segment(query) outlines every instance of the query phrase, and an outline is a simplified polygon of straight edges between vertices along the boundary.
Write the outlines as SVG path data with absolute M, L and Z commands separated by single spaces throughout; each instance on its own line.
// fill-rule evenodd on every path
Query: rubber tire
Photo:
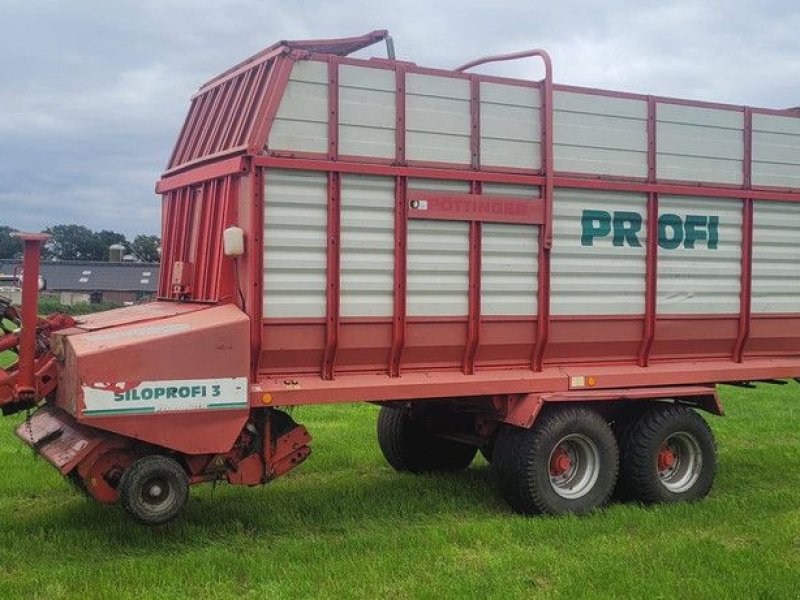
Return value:
M 119 483 L 120 504 L 135 521 L 145 525 L 152 526 L 163 525 L 173 520 L 180 514 L 187 502 L 189 493 L 189 478 L 183 467 L 176 461 L 168 457 L 157 455 L 150 455 L 139 459 L 126 470 Z M 146 504 L 141 497 L 141 491 L 146 482 L 154 477 L 160 477 L 173 487 L 175 493 L 171 502 L 164 506 L 156 509 Z
M 620 471 L 617 484 L 611 498 L 612 502 L 619 502 L 623 503 L 635 501 L 635 497 L 629 488 L 629 483 L 622 473 L 623 451 L 627 444 L 634 427 L 643 414 L 649 409 L 650 403 L 645 404 L 641 403 L 626 408 L 625 410 L 614 416 L 610 423 L 612 430 L 615 434 L 620 452 Z
M 714 437 L 707 423 L 696 411 L 681 405 L 662 403 L 655 403 L 631 427 L 622 447 L 620 476 L 624 483 L 624 491 L 631 499 L 647 504 L 685 502 L 697 501 L 707 496 L 713 485 L 717 467 L 716 445 Z M 686 491 L 679 493 L 669 491 L 660 481 L 657 471 L 657 455 L 665 439 L 673 433 L 683 431 L 693 435 L 698 442 L 702 456 L 702 464 L 700 474 L 694 485 Z
M 599 414 L 588 408 L 555 408 L 541 415 L 530 430 L 507 425 L 499 431 L 493 454 L 492 471 L 499 488 L 508 502 L 517 512 L 528 515 L 537 514 L 561 515 L 566 514 L 585 514 L 597 509 L 608 501 L 614 489 L 618 475 L 619 457 L 617 442 L 609 425 Z M 598 449 L 600 461 L 598 478 L 593 488 L 584 496 L 574 499 L 563 498 L 556 493 L 550 482 L 550 454 L 562 437 L 573 433 L 580 433 L 591 439 Z
M 384 406 L 380 410 L 377 422 L 377 435 L 380 448 L 387 461 L 396 471 L 418 473 L 437 471 L 458 471 L 466 469 L 473 461 L 477 452 L 477 447 L 455 441 L 441 438 L 425 427 L 424 421 L 413 419 L 406 407 L 392 408 Z

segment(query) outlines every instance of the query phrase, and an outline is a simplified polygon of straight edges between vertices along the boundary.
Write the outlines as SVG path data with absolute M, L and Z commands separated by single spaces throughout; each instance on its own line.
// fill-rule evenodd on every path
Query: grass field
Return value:
M 264 488 L 203 487 L 195 489 L 183 520 L 155 531 L 131 524 L 117 508 L 94 505 L 80 496 L 11 435 L 16 418 L 0 421 L 0 598 L 239 598 L 352 597 L 429 598 L 604 597 L 691 598 L 751 597 L 800 598 L 800 386 L 762 386 L 752 392 L 724 386 L 721 391 L 729 414 L 725 419 L 709 418 L 718 437 L 720 464 L 717 484 L 709 499 L 698 504 L 647 508 L 619 504 L 584 518 L 522 518 L 510 512 L 491 484 L 486 464 L 480 458 L 466 473 L 442 476 L 399 475 L 385 464 L 375 442 L 375 406 L 307 407 L 293 413 L 315 436 L 312 457 L 294 473 Z

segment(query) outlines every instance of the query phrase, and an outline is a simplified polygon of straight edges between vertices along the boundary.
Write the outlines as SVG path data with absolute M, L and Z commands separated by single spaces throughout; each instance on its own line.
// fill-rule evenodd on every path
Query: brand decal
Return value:
M 101 416 L 123 414 L 140 414 L 173 411 L 248 408 L 247 377 L 239 378 L 194 380 L 170 380 L 128 383 L 98 383 L 83 386 L 84 415 L 93 416 Z
M 719 242 L 719 217 L 706 215 L 681 215 L 666 213 L 661 215 L 658 220 L 658 243 L 661 248 L 671 250 L 681 247 L 688 249 L 694 249 L 700 245 L 710 250 L 717 250 Z M 643 218 L 639 213 L 628 211 L 615 211 L 611 213 L 607 211 L 584 209 L 581 218 L 581 246 L 594 246 L 595 239 L 611 238 L 613 246 L 620 246 L 642 247 L 639 236 L 643 226 Z
M 429 192 L 413 192 L 408 203 L 409 218 L 494 222 L 533 224 L 541 223 L 543 204 L 539 198 L 508 197 L 487 195 Z

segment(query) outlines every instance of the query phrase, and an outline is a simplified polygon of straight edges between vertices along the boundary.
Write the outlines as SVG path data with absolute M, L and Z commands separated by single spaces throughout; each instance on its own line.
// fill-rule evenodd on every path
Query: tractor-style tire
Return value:
M 622 447 L 620 476 L 623 481 L 626 494 L 632 499 L 646 504 L 669 503 L 700 500 L 708 494 L 714 482 L 717 467 L 716 446 L 713 434 L 705 420 L 691 408 L 675 404 L 655 403 L 650 409 L 641 415 L 631 427 Z
M 145 525 L 153 526 L 166 524 L 178 516 L 188 500 L 189 488 L 189 479 L 186 472 L 178 462 L 165 456 L 151 455 L 139 459 L 130 466 L 122 476 L 119 487 L 120 503 L 129 515 L 135 520 Z
M 437 471 L 458 471 L 466 469 L 472 462 L 477 452 L 477 447 L 439 437 L 427 427 L 423 418 L 414 419 L 407 407 L 395 408 L 383 406 L 379 413 L 377 423 L 377 435 L 380 448 L 386 460 L 396 471 L 418 473 Z
M 606 503 L 614 490 L 618 474 L 619 454 L 616 440 L 607 422 L 597 412 L 584 408 L 557 408 L 542 414 L 530 430 L 506 425 L 499 431 L 494 448 L 492 471 L 502 493 L 513 508 L 523 514 L 582 514 L 590 512 Z

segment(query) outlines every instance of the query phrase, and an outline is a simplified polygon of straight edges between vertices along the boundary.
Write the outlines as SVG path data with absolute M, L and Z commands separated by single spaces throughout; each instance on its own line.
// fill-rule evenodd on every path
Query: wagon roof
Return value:
M 268 105 L 276 100 L 268 91 L 272 79 L 276 77 L 274 66 L 278 57 L 293 51 L 320 53 L 344 56 L 388 38 L 388 30 L 376 30 L 361 36 L 335 39 L 279 41 L 206 82 L 192 99 L 188 113 L 167 167 L 168 172 L 175 171 L 194 164 L 225 155 L 256 150 L 263 140 L 264 114 Z

